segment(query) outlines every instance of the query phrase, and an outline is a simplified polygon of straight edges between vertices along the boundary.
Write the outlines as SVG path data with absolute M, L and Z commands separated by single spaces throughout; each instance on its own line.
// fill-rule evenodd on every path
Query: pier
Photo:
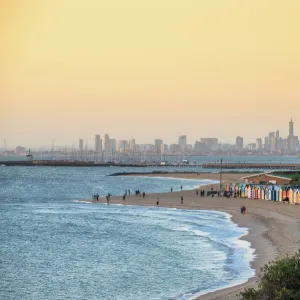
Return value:
M 40 166 L 63 167 L 110 167 L 114 166 L 119 167 L 149 167 L 162 168 L 175 167 L 190 168 L 213 169 L 221 169 L 243 170 L 250 169 L 261 170 L 300 170 L 300 164 L 294 163 L 230 163 L 226 162 L 221 164 L 220 162 L 202 163 L 196 163 L 196 164 L 164 162 L 163 164 L 159 163 L 145 162 L 137 163 L 139 162 L 122 162 L 118 163 L 108 162 L 82 161 L 54 160 L 30 160 L 26 161 L 0 161 L 0 166 Z

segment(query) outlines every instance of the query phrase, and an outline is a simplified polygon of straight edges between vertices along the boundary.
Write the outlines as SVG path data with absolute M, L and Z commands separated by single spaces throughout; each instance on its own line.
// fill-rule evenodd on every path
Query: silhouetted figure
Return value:
M 157 205 L 158 207 L 159 203 L 159 198 L 157 198 L 156 206 Z
M 109 204 L 110 198 L 109 196 L 106 196 L 107 202 L 107 204 Z
M 123 200 L 126 200 L 126 192 L 123 196 Z
M 183 200 L 184 200 L 182 195 L 181 198 L 181 204 L 183 204 Z
M 144 191 L 142 195 L 143 197 L 144 199 L 145 197 L 145 193 Z
M 196 190 L 196 194 L 198 197 L 199 192 L 200 191 Z
M 183 188 L 181 184 L 181 190 L 182 192 L 182 188 Z
M 170 191 L 173 192 L 173 188 L 171 187 Z

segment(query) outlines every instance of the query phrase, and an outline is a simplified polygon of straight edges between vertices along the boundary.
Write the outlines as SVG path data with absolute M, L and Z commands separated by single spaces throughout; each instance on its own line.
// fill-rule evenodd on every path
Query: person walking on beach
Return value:
M 145 197 L 145 192 L 143 192 L 142 197 L 143 195 L 143 200 Z
M 171 187 L 170 191 L 173 192 L 173 188 Z
M 157 198 L 156 206 L 157 205 L 158 207 L 159 203 L 159 198 Z
M 182 192 L 182 188 L 183 188 L 181 184 L 181 190 Z
M 110 197 L 108 196 L 106 196 L 107 202 L 108 206 L 109 204 Z
M 198 197 L 199 192 L 200 191 L 196 190 L 196 194 Z
M 181 198 L 181 204 L 183 204 L 183 200 L 184 200 L 182 195 Z

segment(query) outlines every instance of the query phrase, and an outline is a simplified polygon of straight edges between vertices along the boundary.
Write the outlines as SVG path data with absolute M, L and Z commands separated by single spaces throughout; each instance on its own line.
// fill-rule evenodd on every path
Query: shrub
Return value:
M 247 289 L 244 292 L 240 293 L 240 298 L 243 300 L 300 300 L 300 250 L 295 255 L 291 257 L 287 257 L 270 263 L 266 265 L 262 268 L 262 275 L 260 283 L 256 289 L 253 288 Z

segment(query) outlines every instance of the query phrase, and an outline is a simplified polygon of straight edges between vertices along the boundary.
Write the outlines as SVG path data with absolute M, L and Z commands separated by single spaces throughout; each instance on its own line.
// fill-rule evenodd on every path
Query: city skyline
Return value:
M 81 136 L 92 142 L 94 134 L 108 132 L 117 139 L 134 138 L 142 144 L 160 137 L 168 143 L 175 143 L 179 135 L 188 135 L 190 140 L 196 140 L 200 137 L 216 137 L 225 142 L 233 142 L 237 135 L 249 137 L 249 142 L 255 140 L 263 127 L 267 132 L 274 128 L 281 128 L 284 136 L 286 129 L 286 118 L 292 115 L 296 122 L 295 132 L 299 130 L 299 122 L 293 114 L 300 108 L 300 91 L 298 86 L 300 79 L 300 59 L 299 22 L 300 2 L 295 0 L 211 1 L 143 1 L 131 0 L 125 1 L 70 0 L 60 1 L 13 0 L 0 2 L 0 39 L 1 43 L 0 68 L 0 140 L 7 139 L 7 145 L 26 144 L 33 147 L 40 145 L 51 146 L 53 138 L 59 144 L 71 145 Z
M 225 143 L 219 140 L 218 137 L 201 137 L 195 141 L 190 141 L 187 135 L 178 136 L 177 142 L 171 143 L 167 143 L 165 140 L 156 138 L 153 142 L 149 141 L 146 143 L 137 143 L 135 139 L 126 139 L 118 140 L 112 137 L 107 133 L 101 136 L 99 133 L 94 136 L 93 144 L 89 145 L 88 141 L 81 138 L 78 139 L 78 144 L 72 144 L 71 149 L 76 149 L 81 152 L 88 151 L 92 151 L 96 154 L 107 153 L 130 153 L 141 152 L 168 153 L 202 153 L 217 152 L 221 150 L 225 150 L 230 152 L 243 153 L 250 151 L 254 152 L 283 153 L 296 153 L 300 152 L 300 142 L 298 136 L 295 135 L 294 126 L 295 124 L 292 117 L 288 123 L 288 136 L 281 135 L 282 131 L 277 128 L 269 133 L 263 133 L 253 141 L 250 143 L 244 143 L 244 136 L 237 136 L 234 143 Z M 60 145 L 55 147 L 55 138 L 52 141 L 51 151 L 55 151 L 70 148 L 70 145 Z M 23 152 L 27 148 L 19 145 L 16 149 L 16 153 Z M 5 138 L 3 150 L 9 150 L 6 139 Z

